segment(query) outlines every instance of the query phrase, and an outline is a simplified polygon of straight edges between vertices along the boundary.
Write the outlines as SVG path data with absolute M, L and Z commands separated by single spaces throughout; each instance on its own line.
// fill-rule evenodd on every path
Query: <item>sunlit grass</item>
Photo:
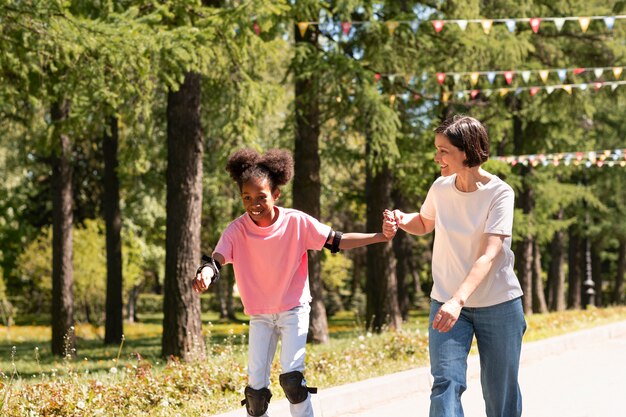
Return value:
M 242 390 L 246 383 L 245 365 L 248 325 L 245 317 L 240 315 L 237 322 L 220 322 L 215 314 L 205 314 L 203 318 L 203 331 L 206 342 L 207 360 L 186 364 L 174 362 L 166 363 L 160 358 L 161 342 L 161 316 L 144 316 L 141 323 L 125 323 L 125 341 L 123 346 L 103 346 L 104 328 L 87 325 L 76 325 L 78 356 L 74 359 L 57 358 L 50 354 L 50 329 L 45 326 L 25 326 L 0 327 L 0 415 L 24 416 L 35 415 L 132 415 L 169 416 L 173 413 L 188 416 L 210 415 L 238 407 Z M 413 312 L 401 331 L 386 331 L 380 334 L 370 333 L 353 313 L 341 312 L 329 320 L 331 342 L 325 345 L 310 345 L 307 350 L 307 378 L 310 385 L 324 388 L 426 365 L 428 360 L 427 317 L 426 312 Z M 626 306 L 527 316 L 528 330 L 525 337 L 526 342 L 626 319 Z M 283 395 L 278 383 L 279 365 L 277 360 L 273 364 L 271 389 L 277 399 Z

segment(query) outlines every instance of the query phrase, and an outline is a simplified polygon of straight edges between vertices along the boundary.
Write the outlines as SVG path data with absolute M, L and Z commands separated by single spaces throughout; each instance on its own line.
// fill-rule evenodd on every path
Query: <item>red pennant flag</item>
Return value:
M 379 73 L 375 73 L 375 79 L 377 82 L 380 81 L 381 78 L 381 74 Z
M 532 96 L 536 95 L 539 90 L 539 88 L 537 87 L 531 87 L 530 90 L 530 95 Z
M 437 80 L 441 86 L 444 82 L 446 77 L 446 74 L 444 73 L 436 73 L 436 76 Z
M 342 22 L 341 24 L 343 32 L 346 35 L 348 35 L 349 32 L 351 27 L 351 23 L 349 22 Z
M 438 33 L 442 30 L 444 25 L 444 21 L 440 20 L 435 20 L 431 22 L 436 32 Z
M 512 81 L 513 77 L 513 72 L 511 71 L 505 71 L 504 73 L 504 77 L 506 81 L 507 84 L 510 85 Z
M 573 70 L 573 73 L 576 75 L 578 75 L 584 72 L 585 72 L 585 68 L 577 68 Z
M 596 90 L 596 91 L 600 89 L 602 87 L 603 83 L 601 82 L 596 82 L 595 81 L 594 86 Z
M 530 20 L 530 24 L 533 32 L 536 33 L 538 32 L 541 22 L 541 18 L 531 18 Z
M 481 90 L 472 90 L 470 93 L 471 98 L 473 99 L 477 96 L 480 91 Z
M 260 34 L 261 30 L 261 29 L 258 23 L 256 22 L 254 22 L 253 25 L 253 29 L 256 35 L 258 36 Z

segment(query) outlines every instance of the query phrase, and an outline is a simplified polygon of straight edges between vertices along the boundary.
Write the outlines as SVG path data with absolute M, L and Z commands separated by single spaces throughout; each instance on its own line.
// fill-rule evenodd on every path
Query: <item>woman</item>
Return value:
M 489 142 L 486 129 L 478 120 L 465 116 L 456 116 L 447 120 L 435 130 L 435 162 L 439 164 L 442 176 L 434 182 L 419 213 L 404 213 L 399 210 L 392 211 L 398 227 L 412 234 L 422 235 L 436 230 L 432 261 L 433 285 L 431 300 L 429 339 L 431 372 L 434 379 L 431 395 L 430 417 L 463 416 L 461 396 L 466 389 L 467 359 L 473 336 L 477 339 L 481 368 L 481 382 L 488 417 L 512 417 L 521 415 L 522 405 L 518 376 L 522 337 L 526 328 L 521 301 L 522 291 L 513 269 L 514 256 L 511 250 L 511 242 L 514 206 L 514 193 L 510 186 L 480 167 L 489 158 Z

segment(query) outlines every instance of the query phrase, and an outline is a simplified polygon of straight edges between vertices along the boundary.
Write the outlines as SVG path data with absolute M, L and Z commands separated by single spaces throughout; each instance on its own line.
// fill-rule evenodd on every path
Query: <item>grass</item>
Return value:
M 50 354 L 50 328 L 43 326 L 26 326 L 0 327 L 0 415 L 30 416 L 47 415 L 72 416 L 94 415 L 181 416 L 209 415 L 236 408 L 246 383 L 245 361 L 247 346 L 247 324 L 242 315 L 237 323 L 220 322 L 214 314 L 205 314 L 203 318 L 208 360 L 186 364 L 175 362 L 166 363 L 159 357 L 161 348 L 161 316 L 144 316 L 141 323 L 125 324 L 125 340 L 122 347 L 102 345 L 103 329 L 80 324 L 76 328 L 78 355 L 76 359 L 59 359 Z M 402 331 L 373 334 L 364 330 L 352 313 L 342 312 L 330 319 L 331 342 L 326 345 L 308 346 L 306 377 L 310 385 L 325 388 L 424 365 L 428 362 L 427 316 L 425 312 L 412 312 Z M 525 338 L 526 342 L 626 319 L 626 306 L 527 316 L 528 328 Z M 272 391 L 277 399 L 283 395 L 278 383 L 279 365 L 275 360 L 272 372 Z

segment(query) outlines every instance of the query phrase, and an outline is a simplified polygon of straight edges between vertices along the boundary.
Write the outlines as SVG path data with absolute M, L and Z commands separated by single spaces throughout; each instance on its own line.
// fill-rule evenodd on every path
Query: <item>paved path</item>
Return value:
M 595 417 L 626 416 L 626 322 L 613 324 L 527 344 L 523 346 L 520 380 L 524 401 L 524 417 Z M 428 367 L 412 370 L 324 390 L 313 398 L 316 417 L 374 417 L 397 416 L 428 417 L 430 379 Z M 472 356 L 468 368 L 468 390 L 462 395 L 466 417 L 485 417 L 479 378 L 479 368 L 477 357 Z M 286 417 L 290 415 L 285 400 L 270 404 L 270 417 Z M 246 416 L 242 409 L 220 416 L 223 417 Z

